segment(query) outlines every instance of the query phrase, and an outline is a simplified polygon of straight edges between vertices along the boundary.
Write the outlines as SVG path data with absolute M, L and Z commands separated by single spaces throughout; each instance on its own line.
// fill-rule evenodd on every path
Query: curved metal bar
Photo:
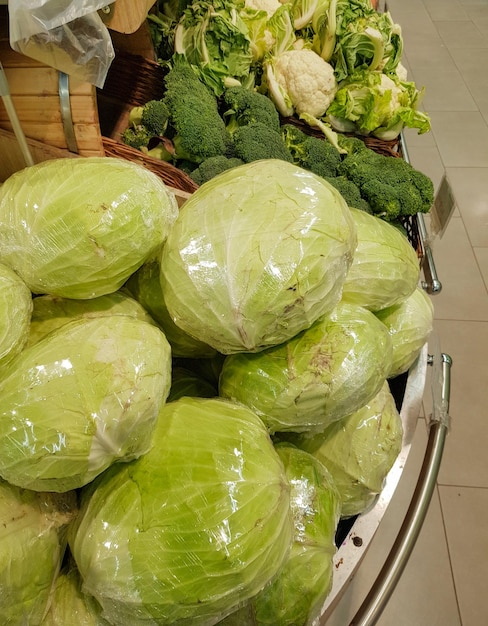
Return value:
M 67 148 L 70 152 L 79 153 L 72 117 L 70 100 L 69 81 L 69 76 L 63 72 L 59 71 L 58 74 L 58 89 L 61 115 Z
M 444 447 L 445 440 L 449 429 L 449 421 L 446 417 L 449 408 L 450 390 L 450 373 L 452 361 L 450 355 L 442 354 L 442 405 L 446 411 L 446 416 L 430 421 L 429 436 L 422 466 L 413 496 L 398 535 L 378 576 L 365 599 L 348 626 L 372 626 L 376 623 L 385 607 L 406 565 L 413 549 L 423 524 L 435 487 Z
M 423 252 L 422 267 L 424 273 L 425 279 L 422 283 L 422 288 L 432 295 L 438 294 L 442 289 L 442 284 L 438 277 L 431 246 L 428 242 L 428 237 L 424 217 L 422 213 L 418 213 L 416 217 Z M 410 163 L 410 161 L 405 139 L 402 131 L 400 138 L 402 157 L 406 162 Z

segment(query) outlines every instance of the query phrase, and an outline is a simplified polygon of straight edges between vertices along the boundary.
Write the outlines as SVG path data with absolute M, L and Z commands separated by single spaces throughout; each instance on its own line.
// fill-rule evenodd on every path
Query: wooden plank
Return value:
M 112 30 L 127 34 L 134 33 L 142 24 L 146 18 L 149 10 L 154 4 L 156 0 L 116 0 L 115 2 L 107 6 L 108 14 L 102 17 L 106 26 Z
M 57 123 L 62 124 L 62 118 L 59 99 L 58 95 L 38 96 L 12 96 L 12 100 L 18 116 L 23 122 Z M 90 96 L 70 96 L 70 106 L 72 118 L 75 123 L 93 124 L 98 125 L 98 113 L 96 101 Z M 7 112 L 2 102 L 0 100 L 0 125 L 8 120 Z

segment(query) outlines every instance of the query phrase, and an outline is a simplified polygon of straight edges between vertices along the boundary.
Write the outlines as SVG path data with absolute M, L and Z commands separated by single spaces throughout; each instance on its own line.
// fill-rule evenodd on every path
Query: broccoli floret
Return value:
M 184 159 L 199 163 L 212 156 L 223 155 L 228 155 L 231 149 L 232 143 L 224 122 L 219 113 L 216 98 L 200 80 L 189 64 L 182 59 L 177 57 L 165 79 L 165 93 L 163 100 L 169 112 L 170 120 L 168 135 L 172 135 L 173 142 L 175 146 L 175 158 Z
M 357 208 L 371 214 L 372 212 L 371 208 L 366 200 L 362 198 L 360 190 L 356 184 L 344 176 L 335 176 L 333 177 L 325 177 L 325 180 L 335 187 L 339 191 L 349 207 Z
M 227 170 L 243 164 L 244 162 L 240 159 L 234 157 L 229 158 L 222 155 L 220 156 L 210 157 L 201 163 L 196 169 L 191 172 L 190 176 L 199 186 L 221 173 Z
M 147 147 L 151 138 L 151 137 L 147 131 L 141 124 L 137 126 L 132 126 L 126 129 L 122 134 L 121 138 L 124 143 L 129 146 L 133 148 L 140 149 L 143 147 Z
M 336 175 L 338 167 L 341 161 L 341 155 L 333 145 L 327 141 L 314 136 L 308 135 L 292 124 L 288 124 L 283 126 L 281 131 L 285 144 L 292 155 L 294 162 L 305 169 L 312 172 L 321 177 L 332 177 Z
M 278 159 L 290 162 L 293 162 L 293 158 L 290 152 L 287 148 L 280 133 L 261 123 L 255 123 L 237 128 L 233 136 L 235 156 L 243 161 L 247 163 L 261 159 Z
M 154 136 L 162 136 L 167 128 L 169 119 L 169 112 L 165 103 L 160 100 L 150 100 L 143 106 L 141 114 L 141 124 L 147 129 L 148 133 Z
M 359 187 L 362 196 L 369 204 L 373 212 L 384 219 L 391 221 L 400 216 L 413 215 L 420 212 L 429 212 L 434 198 L 434 190 L 432 182 L 427 175 L 413 168 L 411 164 L 400 158 L 377 153 L 367 148 L 347 155 L 342 161 L 338 169 L 338 173 L 345 176 Z
M 241 86 L 235 86 L 225 90 L 222 96 L 222 115 L 228 130 L 232 133 L 240 126 L 258 122 L 268 126 L 277 132 L 280 132 L 280 120 L 278 112 L 271 99 L 265 95 Z
M 364 141 L 357 137 L 345 135 L 337 132 L 337 137 L 339 146 L 345 150 L 349 154 L 353 154 L 359 151 L 368 149 Z

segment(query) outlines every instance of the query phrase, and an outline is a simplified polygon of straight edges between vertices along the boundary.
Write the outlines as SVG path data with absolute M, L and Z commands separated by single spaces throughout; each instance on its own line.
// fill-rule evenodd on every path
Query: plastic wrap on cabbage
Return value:
M 282 567 L 291 546 L 293 525 L 289 498 L 290 488 L 283 465 L 260 419 L 245 407 L 221 399 L 183 398 L 165 405 L 160 412 L 150 452 L 132 463 L 113 466 L 82 490 L 80 513 L 70 529 L 69 542 L 73 555 L 84 581 L 84 590 L 94 595 L 103 608 L 104 618 L 118 626 L 169 625 L 189 624 L 197 626 L 214 624 L 264 587 Z
M 63 494 L 40 493 L 16 487 L 0 479 L 0 624 L 7 626 L 19 625 L 39 626 L 47 610 L 51 588 L 61 566 L 66 546 L 66 528 L 76 514 L 76 497 L 74 492 Z
M 407 372 L 419 355 L 431 332 L 433 327 L 434 308 L 431 300 L 427 293 L 418 286 L 411 295 L 401 303 L 383 310 L 376 312 L 376 316 L 386 325 L 392 337 L 393 353 L 393 361 L 389 376 L 391 378 Z
M 294 537 L 290 554 L 284 566 L 276 578 L 245 606 L 221 622 L 222 626 L 240 625 L 269 626 L 304 626 L 312 623 L 319 615 L 324 602 L 330 592 L 333 579 L 333 557 L 336 551 L 335 534 L 341 511 L 341 500 L 337 489 L 329 472 L 320 461 L 307 452 L 286 444 L 279 444 L 276 449 L 282 460 L 291 486 L 291 508 L 294 519 Z
M 0 260 L 18 273 L 33 293 L 56 295 L 69 298 L 92 298 L 116 291 L 139 266 L 160 248 L 177 214 L 177 205 L 174 195 L 155 174 L 138 164 L 122 159 L 102 157 L 86 157 L 78 159 L 55 159 L 33 165 L 11 175 L 0 188 Z
M 212 384 L 196 373 L 180 366 L 173 366 L 172 371 L 172 382 L 170 391 L 167 400 L 169 402 L 173 401 L 185 396 L 192 397 L 205 397 L 210 398 L 218 396 L 218 390 Z
M 341 297 L 342 286 L 356 246 L 355 226 L 347 205 L 336 189 L 314 174 L 282 160 L 260 160 L 224 172 L 200 187 L 184 205 L 163 248 L 161 267 L 162 288 L 167 307 L 175 323 L 187 333 L 212 346 L 221 353 L 254 352 L 286 341 L 332 310 Z
M 28 348 L 12 361 L 0 383 L 0 476 L 19 486 L 41 491 L 65 491 L 83 486 L 116 461 L 126 461 L 137 457 L 148 450 L 157 415 L 169 392 L 171 373 L 170 347 L 163 334 L 155 325 L 126 316 L 115 315 L 69 322 Z
M 126 315 L 154 324 L 152 318 L 138 302 L 129 296 L 121 292 L 114 293 L 87 300 L 77 300 L 48 295 L 35 297 L 33 301 L 33 306 L 27 346 L 32 345 L 52 331 L 71 321 L 78 319 L 87 319 L 97 317 L 115 315 Z
M 160 281 L 160 264 L 158 259 L 151 259 L 135 272 L 126 283 L 125 288 L 150 314 L 163 330 L 171 346 L 173 357 L 192 358 L 208 358 L 214 356 L 216 351 L 208 345 L 188 335 L 175 324 L 169 313 L 165 303 Z
M 361 409 L 329 426 L 321 435 L 309 439 L 306 435 L 294 440 L 297 445 L 310 452 L 324 464 L 330 472 L 342 498 L 342 517 L 348 517 L 365 512 L 375 501 L 382 489 L 387 475 L 401 450 L 403 433 L 402 422 L 387 382 L 385 382 L 379 393 Z
M 83 592 L 81 576 L 75 566 L 70 565 L 62 570 L 56 579 L 54 588 L 50 598 L 49 609 L 40 626 L 111 626 L 101 615 L 101 607 L 93 597 Z
M 323 318 L 289 341 L 256 354 L 239 354 L 227 356 L 220 377 L 219 394 L 249 406 L 261 417 L 271 432 L 322 430 L 331 423 L 360 408 L 378 393 L 391 367 L 392 351 L 391 338 L 386 327 L 370 311 L 355 305 L 340 303 L 331 315 Z
M 32 310 L 32 294 L 21 278 L 7 266 L 0 264 L 0 368 L 4 367 L 11 359 L 19 353 L 27 342 Z
M 375 216 L 352 207 L 351 212 L 357 228 L 357 245 L 354 255 L 354 259 L 345 280 L 342 297 L 344 301 L 360 305 L 373 311 L 377 311 L 399 303 L 412 294 L 418 283 L 420 275 L 420 264 L 416 252 L 404 234 L 396 227 Z

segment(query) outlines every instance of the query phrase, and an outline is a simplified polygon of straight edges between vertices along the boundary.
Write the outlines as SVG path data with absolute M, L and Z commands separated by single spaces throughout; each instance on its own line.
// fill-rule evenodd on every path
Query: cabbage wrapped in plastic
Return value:
M 183 206 L 163 248 L 161 267 L 161 279 L 165 302 L 174 322 L 187 333 L 212 346 L 221 353 L 254 352 L 286 341 L 332 310 L 340 299 L 343 283 L 356 246 L 355 226 L 348 207 L 340 193 L 323 179 L 288 162 L 272 159 L 255 161 L 222 173 L 200 187 Z
M 357 209 L 350 208 L 357 228 L 357 245 L 354 255 L 354 259 L 345 280 L 342 297 L 344 301 L 362 306 L 374 312 L 399 303 L 411 295 L 417 286 L 420 275 L 420 266 L 417 254 L 405 235 L 397 228 L 378 217 Z
M 67 568 L 62 570 L 56 579 L 54 589 L 51 595 L 48 611 L 40 626 L 111 626 L 101 615 L 101 607 L 93 597 L 83 592 L 81 577 L 76 567 L 70 564 Z
M 32 294 L 21 278 L 7 266 L 0 264 L 0 368 L 4 367 L 8 362 L 21 351 L 27 342 L 32 310 Z
M 290 550 L 293 526 L 289 498 L 290 488 L 283 465 L 260 419 L 245 407 L 221 399 L 183 398 L 162 407 L 150 451 L 132 463 L 114 465 L 82 490 L 80 514 L 70 528 L 69 545 L 84 582 L 84 590 L 93 595 L 103 607 L 103 615 L 109 622 L 122 626 L 191 624 L 196 626 L 213 624 L 261 590 L 280 570 Z
M 387 382 L 385 382 L 379 393 L 360 410 L 330 425 L 323 433 L 312 438 L 302 436 L 301 440 L 295 440 L 296 444 L 309 451 L 327 467 L 339 491 L 342 502 L 342 517 L 348 517 L 365 512 L 373 504 L 383 488 L 385 479 L 401 450 L 403 433 L 402 422 Z
M 341 502 L 339 493 L 330 474 L 323 464 L 309 453 L 287 444 L 279 444 L 276 448 L 283 462 L 291 488 L 290 504 L 294 520 L 294 537 L 289 557 L 277 577 L 241 609 L 221 622 L 221 626 L 241 626 L 249 624 L 256 626 L 291 626 L 311 624 L 320 614 L 324 602 L 331 590 L 333 578 L 333 557 L 336 552 L 335 535 L 341 512 Z
M 74 492 L 63 494 L 40 493 L 16 487 L 0 479 L 0 624 L 5 625 L 20 625 L 39 626 L 47 609 L 52 586 L 61 566 L 66 546 L 66 527 L 76 515 L 76 496 Z
M 142 266 L 130 277 L 125 286 L 128 292 L 147 310 L 162 329 L 171 346 L 173 357 L 190 358 L 208 358 L 214 356 L 216 351 L 208 345 L 188 335 L 175 324 L 169 313 L 165 303 L 160 280 L 160 264 L 158 259 L 151 259 Z
M 418 286 L 411 295 L 401 303 L 377 312 L 376 316 L 387 326 L 392 338 L 393 352 L 392 367 L 388 377 L 392 378 L 408 371 L 418 357 L 432 330 L 433 326 L 434 307 L 428 294 Z
M 97 317 L 115 315 L 127 315 L 155 325 L 151 317 L 137 301 L 122 292 L 114 292 L 114 293 L 87 300 L 77 300 L 48 295 L 40 296 L 34 298 L 27 346 L 32 345 L 54 330 L 71 321 L 78 319 L 87 319 Z
M 148 450 L 157 415 L 169 392 L 171 373 L 170 347 L 162 332 L 154 325 L 126 316 L 115 315 L 90 319 L 75 320 L 60 327 L 23 352 L 11 362 L 0 383 L 0 476 L 19 486 L 40 491 L 66 491 L 80 487 L 90 481 L 114 462 L 134 459 Z
M 219 382 L 219 394 L 248 406 L 262 418 L 270 432 L 322 430 L 331 423 L 353 412 L 361 407 L 378 393 L 391 367 L 392 351 L 391 338 L 386 327 L 369 310 L 350 304 L 340 303 L 331 315 L 323 318 L 289 341 L 256 354 L 237 354 L 228 356 L 224 362 Z
M 56 295 L 69 298 L 92 298 L 116 291 L 138 267 L 160 248 L 177 214 L 177 204 L 174 195 L 157 176 L 142 166 L 127 160 L 104 157 L 88 157 L 77 159 L 55 159 L 33 165 L 11 175 L 0 188 L 0 261 L 14 269 L 23 279 L 33 293 Z

